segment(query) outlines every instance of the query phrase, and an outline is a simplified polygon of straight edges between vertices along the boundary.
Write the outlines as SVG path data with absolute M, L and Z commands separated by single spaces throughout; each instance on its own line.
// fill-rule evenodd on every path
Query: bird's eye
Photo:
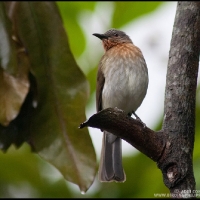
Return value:
M 113 35 L 116 37 L 118 37 L 118 34 L 116 33 Z

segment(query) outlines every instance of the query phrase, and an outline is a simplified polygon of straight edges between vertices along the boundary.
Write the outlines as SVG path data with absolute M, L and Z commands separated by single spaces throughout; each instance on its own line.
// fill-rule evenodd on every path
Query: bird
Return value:
M 123 110 L 130 117 L 133 113 L 137 120 L 141 120 L 136 114 L 135 112 L 141 104 L 146 95 L 149 81 L 146 62 L 140 49 L 136 46 L 133 43 L 129 36 L 123 31 L 112 28 L 103 34 L 97 33 L 92 34 L 101 40 L 104 50 L 104 54 L 101 58 L 98 66 L 96 82 L 96 108 L 97 112 L 107 108 L 116 108 Z M 101 155 L 99 163 L 99 167 L 98 178 L 100 182 L 122 182 L 126 181 L 126 175 L 122 163 L 122 139 L 107 131 L 102 130 L 103 132 Z

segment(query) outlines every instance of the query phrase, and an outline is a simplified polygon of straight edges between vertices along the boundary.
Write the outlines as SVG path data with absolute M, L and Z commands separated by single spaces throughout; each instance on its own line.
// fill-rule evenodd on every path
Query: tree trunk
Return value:
M 195 197 L 195 180 L 193 172 L 193 154 L 195 127 L 195 106 L 196 92 L 198 69 L 200 49 L 200 2 L 181 1 L 177 3 L 177 8 L 174 25 L 169 56 L 168 68 L 166 82 L 165 100 L 164 117 L 162 130 L 155 132 L 134 119 L 126 116 L 123 111 L 115 108 L 109 108 L 101 111 L 91 117 L 87 121 L 80 125 L 80 128 L 87 126 L 93 127 L 109 131 L 125 140 L 153 160 L 156 161 L 159 168 L 162 172 L 165 185 L 169 188 L 171 197 L 177 198 L 190 197 Z
M 200 3 L 192 2 L 186 2 L 178 2 L 173 31 L 170 50 L 166 83 L 165 102 L 163 128 L 163 132 L 167 137 L 167 141 L 165 151 L 161 159 L 159 160 L 158 165 L 162 171 L 165 185 L 169 188 L 172 195 L 189 195 L 193 196 L 192 190 L 195 190 L 195 181 L 193 173 L 193 161 L 192 163 L 194 141 L 195 127 L 195 106 L 196 90 L 198 70 L 200 46 Z

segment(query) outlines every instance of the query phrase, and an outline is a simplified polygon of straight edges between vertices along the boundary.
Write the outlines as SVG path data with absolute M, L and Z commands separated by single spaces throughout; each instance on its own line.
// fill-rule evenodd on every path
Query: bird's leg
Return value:
M 132 113 L 136 118 L 136 120 L 143 124 L 144 128 L 146 127 L 146 124 L 143 122 L 142 121 L 139 117 L 135 112 L 136 111 L 132 111 Z

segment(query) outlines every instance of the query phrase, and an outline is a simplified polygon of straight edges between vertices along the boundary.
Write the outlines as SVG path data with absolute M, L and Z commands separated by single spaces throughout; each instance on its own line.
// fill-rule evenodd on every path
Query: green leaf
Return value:
M 78 18 L 81 12 L 83 12 L 86 10 L 93 11 L 95 7 L 96 2 L 83 2 L 63 1 L 64 2 L 59 1 L 61 2 L 56 2 L 58 6 L 63 19 L 65 29 L 66 29 L 70 40 L 69 41 L 70 46 L 74 56 L 80 56 L 83 52 L 85 50 L 86 44 L 85 37 L 78 20 Z
M 89 86 L 87 81 L 83 74 L 78 67 L 70 50 L 67 38 L 59 12 L 54 2 L 17 2 L 13 18 L 18 31 L 19 37 L 27 50 L 31 61 L 31 70 L 36 79 L 38 91 L 37 107 L 31 118 L 31 125 L 30 129 L 31 133 L 31 143 L 38 154 L 59 169 L 59 170 L 67 180 L 72 182 L 78 185 L 81 191 L 86 191 L 93 182 L 96 171 L 96 158 L 92 142 L 87 129 L 83 130 L 78 129 L 79 124 L 85 120 L 85 106 L 89 92 Z
M 12 40 L 12 30 L 11 23 L 8 18 L 6 14 L 4 4 L 0 1 L 0 48 L 1 46 L 0 53 L 0 111 L 1 109 L 0 116 L 0 124 L 5 125 L 3 126 L 8 126 L 10 122 L 17 116 L 28 92 L 29 88 L 28 73 L 29 65 L 29 61 L 27 56 L 24 50 L 18 45 Z
M 48 163 L 43 160 L 37 155 L 32 153 L 30 149 L 30 146 L 24 143 L 17 151 L 12 145 L 5 154 L 0 151 L 0 158 L 1 162 L 0 167 L 0 198 L 64 198 L 68 198 L 72 197 L 70 190 L 67 185 L 65 180 L 61 177 L 59 172 L 52 166 Z
M 115 7 L 112 24 L 112 27 L 118 28 L 122 26 L 136 18 L 143 15 L 153 11 L 163 2 L 138 2 L 123 2 L 118 1 L 120 2 L 115 2 Z

